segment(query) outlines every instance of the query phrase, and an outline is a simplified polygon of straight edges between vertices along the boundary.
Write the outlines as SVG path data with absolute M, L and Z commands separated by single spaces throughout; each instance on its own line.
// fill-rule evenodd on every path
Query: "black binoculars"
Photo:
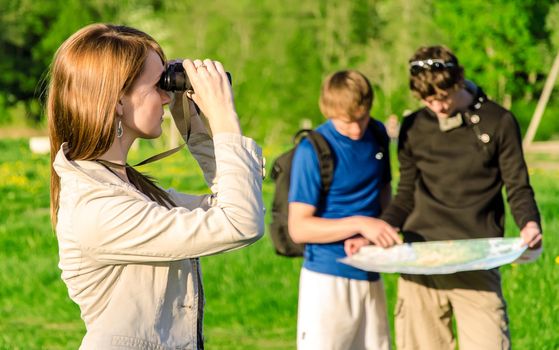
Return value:
M 183 66 L 181 62 L 176 62 L 168 65 L 165 71 L 162 75 L 159 81 L 159 87 L 164 90 L 169 91 L 181 91 L 192 90 L 192 86 Z M 230 85 L 232 82 L 231 74 L 228 72 L 226 72 Z

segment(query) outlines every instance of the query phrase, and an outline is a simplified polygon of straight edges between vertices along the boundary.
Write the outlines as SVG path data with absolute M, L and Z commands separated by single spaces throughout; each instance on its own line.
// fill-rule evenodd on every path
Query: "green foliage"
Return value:
M 276 144 L 295 131 L 305 118 L 317 126 L 322 120 L 317 104 L 321 81 L 328 74 L 340 69 L 355 68 L 365 73 L 374 85 L 376 96 L 372 114 L 382 120 L 391 114 L 402 115 L 404 111 L 419 106 L 408 91 L 407 59 L 420 45 L 445 44 L 455 51 L 466 69 L 467 77 L 477 82 L 495 99 L 513 107 L 520 98 L 534 109 L 535 99 L 540 92 L 554 54 L 549 44 L 556 43 L 557 6 L 554 1 L 514 1 L 500 0 L 489 3 L 481 0 L 414 0 L 298 1 L 266 2 L 250 0 L 234 1 L 217 0 L 207 3 L 143 0 L 111 1 L 53 0 L 36 4 L 29 0 L 0 0 L 3 10 L 0 14 L 0 24 L 4 29 L 0 34 L 0 70 L 0 109 L 20 102 L 36 121 L 39 117 L 39 98 L 45 86 L 40 84 L 55 50 L 63 40 L 81 26 L 95 21 L 127 24 L 146 31 L 161 42 L 169 57 L 209 57 L 222 61 L 233 76 L 237 104 L 244 128 L 259 140 Z M 9 115 L 3 113 L 0 122 L 9 123 Z M 547 16 L 547 26 L 541 19 Z M 527 107 L 521 113 L 531 113 Z
M 528 75 L 532 73 L 539 74 L 546 74 L 548 70 L 544 68 L 544 58 L 538 54 L 539 48 L 531 31 L 531 14 L 527 5 L 523 2 L 502 0 L 490 2 L 480 0 L 470 1 L 457 1 L 443 0 L 437 2 L 434 20 L 443 28 L 455 28 L 455 30 L 444 31 L 444 43 L 455 52 L 465 67 L 466 76 L 482 83 L 487 93 L 499 102 L 504 101 L 506 95 L 512 95 L 512 99 L 523 96 Z
M 3 29 L 0 33 L 0 69 L 2 73 L 0 77 L 0 100 L 6 108 L 19 103 L 23 104 L 28 118 L 35 123 L 39 122 L 41 117 L 41 110 L 39 102 L 44 98 L 45 80 L 50 62 L 55 51 L 63 41 L 78 29 L 93 22 L 103 21 L 108 22 L 117 21 L 121 23 L 130 22 L 135 25 L 140 23 L 147 24 L 153 23 L 154 5 L 160 1 L 143 0 L 127 1 L 121 3 L 105 0 L 89 1 L 85 2 L 80 0 L 50 0 L 39 3 L 29 0 L 1 0 L 0 25 Z M 163 22 L 159 22 L 157 27 L 162 27 Z M 5 120 L 9 118 L 0 118 Z
M 549 10 L 545 23 L 545 27 L 550 33 L 550 41 L 555 49 L 559 49 L 559 4 L 554 4 Z
M 49 18 L 57 11 L 52 2 L 48 2 L 43 6 L 35 6 L 34 2 L 23 0 L 14 0 L 12 1 L 4 1 L 0 22 L 3 29 L 0 33 L 0 44 L 2 48 L 0 52 L 0 69 L 2 73 L 0 77 L 0 91 L 3 96 L 4 104 L 8 106 L 14 105 L 19 101 L 25 101 L 27 109 L 31 110 L 35 89 L 44 70 L 44 57 L 37 58 L 42 35 L 46 32 L 50 22 Z

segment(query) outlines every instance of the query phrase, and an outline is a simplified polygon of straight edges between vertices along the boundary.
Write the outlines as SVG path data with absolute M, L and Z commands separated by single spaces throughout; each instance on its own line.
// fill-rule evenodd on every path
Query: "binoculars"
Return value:
M 169 91 L 181 91 L 192 90 L 192 86 L 183 66 L 181 62 L 176 62 L 168 65 L 165 71 L 162 75 L 159 82 L 159 87 L 164 90 Z M 226 72 L 230 85 L 232 82 L 231 74 L 228 72 Z

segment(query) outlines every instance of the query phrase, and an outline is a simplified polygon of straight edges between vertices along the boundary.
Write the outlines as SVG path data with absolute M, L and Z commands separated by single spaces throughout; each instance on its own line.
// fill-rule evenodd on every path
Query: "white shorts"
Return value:
M 380 350 L 390 349 L 390 337 L 387 316 L 385 295 L 382 280 L 372 282 L 345 278 L 315 272 L 302 268 L 300 278 L 298 312 L 297 346 L 299 350 L 351 350 L 363 349 Z

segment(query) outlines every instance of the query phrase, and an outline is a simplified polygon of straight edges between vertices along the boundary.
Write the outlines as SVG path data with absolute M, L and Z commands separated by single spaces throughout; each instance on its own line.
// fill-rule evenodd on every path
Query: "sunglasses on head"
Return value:
M 416 75 L 425 70 L 437 71 L 441 71 L 445 69 L 450 67 L 454 67 L 454 63 L 450 62 L 446 62 L 441 59 L 427 59 L 425 60 L 412 61 L 409 63 L 410 67 L 410 72 L 412 75 Z

